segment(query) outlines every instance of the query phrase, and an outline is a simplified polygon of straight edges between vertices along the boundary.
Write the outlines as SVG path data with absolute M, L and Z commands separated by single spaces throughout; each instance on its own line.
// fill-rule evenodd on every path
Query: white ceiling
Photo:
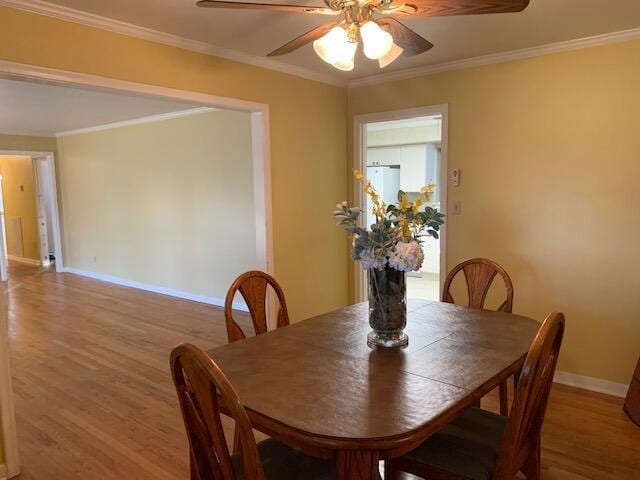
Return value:
M 0 79 L 0 133 L 48 136 L 64 132 L 140 118 L 190 109 L 195 106 L 189 103 L 163 100 L 149 97 L 126 95 L 93 90 L 88 90 L 4 79 Z
M 424 54 L 410 58 L 403 57 L 384 70 L 379 69 L 376 62 L 368 60 L 360 53 L 355 70 L 348 73 L 337 71 L 317 58 L 309 45 L 289 55 L 277 57 L 279 62 L 305 68 L 318 73 L 330 74 L 342 80 L 359 78 L 378 73 L 431 65 L 485 55 L 538 46 L 640 27 L 640 0 L 532 0 L 530 5 L 523 13 L 456 17 L 434 17 L 402 21 L 434 43 L 435 47 Z M 312 28 L 328 21 L 326 17 L 302 14 L 196 8 L 194 0 L 52 0 L 51 3 L 157 30 L 244 54 L 262 57 L 276 48 Z M 289 0 L 294 4 L 323 6 L 322 0 Z M 287 3 L 287 0 L 275 0 L 271 3 Z M 253 0 L 267 4 L 267 0 Z

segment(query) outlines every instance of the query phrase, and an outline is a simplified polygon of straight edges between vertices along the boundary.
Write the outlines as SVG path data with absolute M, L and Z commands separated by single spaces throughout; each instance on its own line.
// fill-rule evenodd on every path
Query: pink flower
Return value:
M 390 267 L 400 271 L 419 271 L 424 261 L 424 254 L 421 246 L 417 241 L 413 240 L 409 242 L 401 242 L 396 243 L 395 247 L 389 250 L 387 254 L 389 258 L 388 263 Z

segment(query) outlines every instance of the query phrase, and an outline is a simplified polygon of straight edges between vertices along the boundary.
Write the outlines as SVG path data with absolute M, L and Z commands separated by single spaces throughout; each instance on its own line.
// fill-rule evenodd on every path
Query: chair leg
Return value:
M 540 439 L 538 438 L 535 445 L 532 449 L 531 453 L 523 466 L 522 471 L 526 477 L 527 480 L 541 480 L 541 454 Z
M 509 411 L 508 396 L 508 388 L 507 381 L 505 381 L 499 384 L 500 414 L 503 416 L 508 416 Z
M 393 466 L 393 461 L 391 460 L 385 460 L 384 463 L 384 480 L 395 480 L 396 475 Z

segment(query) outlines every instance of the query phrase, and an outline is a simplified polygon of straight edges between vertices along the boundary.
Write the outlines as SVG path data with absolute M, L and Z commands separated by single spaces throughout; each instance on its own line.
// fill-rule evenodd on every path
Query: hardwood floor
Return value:
M 169 352 L 174 345 L 187 341 L 207 349 L 227 342 L 222 309 L 66 274 L 11 263 L 7 294 L 10 347 L 22 472 L 20 480 L 91 480 L 98 479 L 175 480 L 188 478 L 186 439 L 168 368 Z M 640 430 L 621 413 L 622 399 L 559 386 L 554 387 L 543 433 L 543 479 L 640 479 Z M 496 409 L 498 398 L 490 398 L 485 406 Z

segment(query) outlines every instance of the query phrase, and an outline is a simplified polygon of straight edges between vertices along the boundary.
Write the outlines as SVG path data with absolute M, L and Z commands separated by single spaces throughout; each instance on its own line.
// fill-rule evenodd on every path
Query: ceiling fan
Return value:
M 349 71 L 354 69 L 354 58 L 360 39 L 363 44 L 363 50 L 366 57 L 377 61 L 382 69 L 402 55 L 412 56 L 424 53 L 434 45 L 393 17 L 415 18 L 424 17 L 519 12 L 527 7 L 531 0 L 408 0 L 407 4 L 398 0 L 324 0 L 326 6 L 320 7 L 296 5 L 251 3 L 219 0 L 199 0 L 197 6 L 211 8 L 261 10 L 333 16 L 339 17 L 338 21 L 333 21 L 312 29 L 270 53 L 269 56 L 288 54 L 313 41 L 313 48 L 320 58 L 340 70 Z

